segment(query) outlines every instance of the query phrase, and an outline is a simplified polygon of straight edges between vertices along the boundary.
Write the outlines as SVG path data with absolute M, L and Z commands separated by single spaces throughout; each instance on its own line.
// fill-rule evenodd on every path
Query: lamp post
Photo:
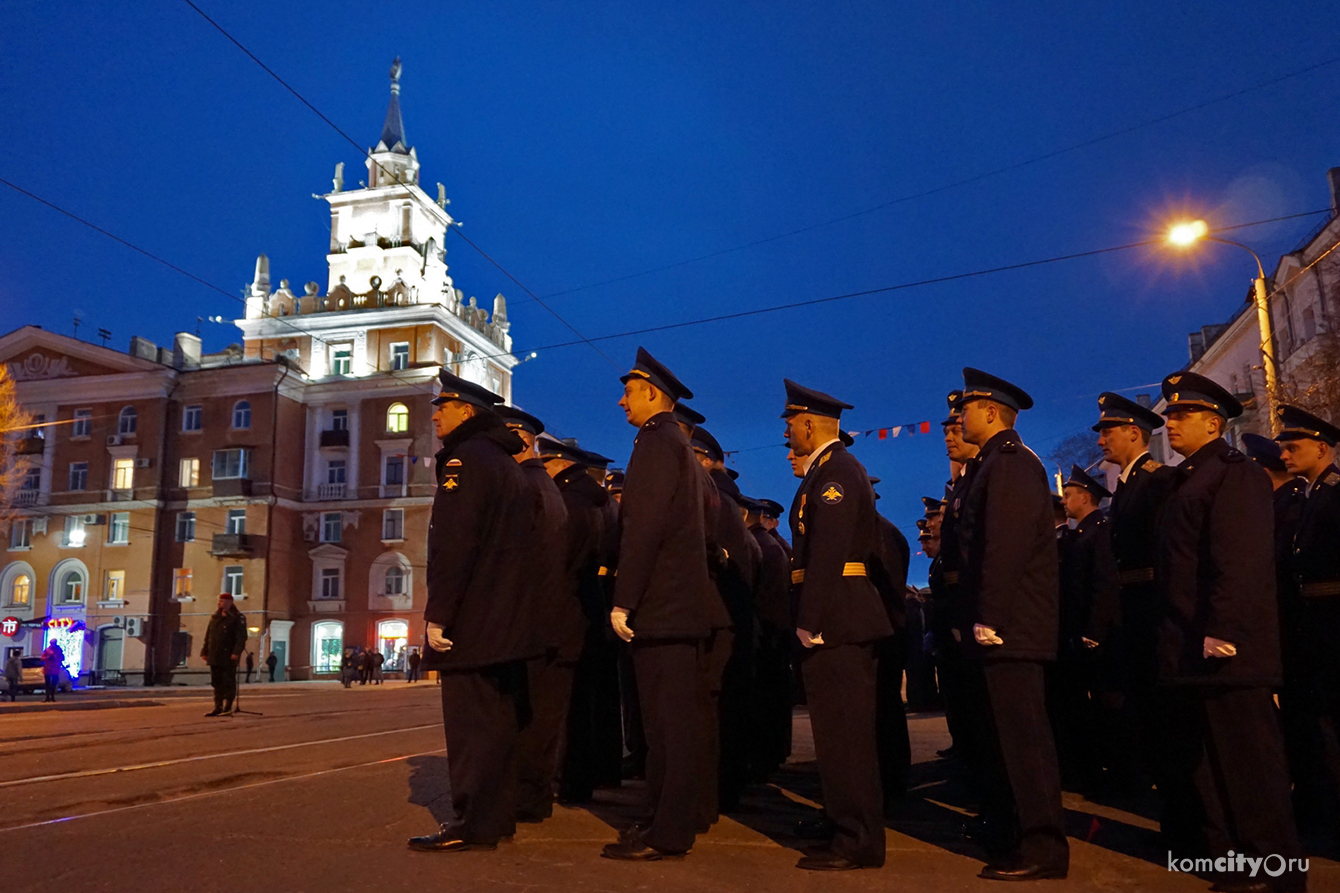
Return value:
M 1261 343 L 1260 347 L 1266 392 L 1266 399 L 1271 434 L 1278 434 L 1279 425 L 1275 410 L 1277 401 L 1277 374 L 1273 345 L 1273 336 L 1264 268 L 1260 258 L 1254 250 L 1244 244 L 1210 235 L 1208 226 L 1203 219 L 1174 225 L 1170 230 L 1168 236 L 1169 243 L 1180 248 L 1186 248 L 1203 239 L 1240 248 L 1253 256 L 1258 269 L 1258 275 L 1254 281 L 1254 292 Z

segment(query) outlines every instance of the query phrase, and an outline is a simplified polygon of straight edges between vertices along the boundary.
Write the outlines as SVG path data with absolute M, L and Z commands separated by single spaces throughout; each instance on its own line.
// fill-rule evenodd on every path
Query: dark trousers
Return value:
M 750 713 L 752 729 L 751 761 L 752 777 L 760 782 L 783 764 L 791 752 L 793 671 L 790 664 L 791 646 L 796 638 L 790 629 L 764 629 L 754 656 L 755 674 L 753 699 Z
M 825 811 L 836 827 L 831 849 L 837 854 L 864 866 L 883 866 L 885 859 L 885 838 L 876 736 L 876 662 L 872 643 L 809 648 L 800 659 L 808 704 Z
M 45 692 L 45 696 L 44 700 L 49 701 L 55 701 L 55 696 L 58 685 L 58 676 L 54 674 L 44 674 Z
M 1165 734 L 1171 742 L 1171 768 L 1180 784 L 1166 796 L 1182 795 L 1193 800 L 1188 804 L 1200 826 L 1201 844 L 1211 858 L 1223 855 L 1229 850 L 1253 856 L 1281 855 L 1287 859 L 1302 857 L 1290 801 L 1287 766 L 1276 708 L 1269 688 L 1180 687 L 1168 690 Z
M 698 687 L 701 722 L 706 747 L 700 752 L 702 763 L 700 771 L 702 780 L 701 793 L 702 798 L 697 829 L 698 833 L 704 833 L 719 819 L 720 805 L 720 767 L 722 750 L 721 701 L 724 672 L 732 654 L 733 634 L 729 629 L 715 630 L 703 645 L 700 654 Z
M 628 753 L 628 758 L 639 775 L 644 772 L 648 749 L 636 677 L 635 667 L 630 646 L 618 644 L 618 682 L 619 686 L 622 723 L 623 744 Z
M 525 662 L 514 661 L 475 670 L 440 673 L 445 735 L 454 820 L 453 829 L 464 840 L 486 845 L 514 833 L 516 806 L 518 802 L 517 746 L 520 729 L 530 720 Z
M 1098 702 L 1090 696 L 1093 685 L 1092 663 L 1085 654 L 1068 654 L 1045 668 L 1046 706 L 1061 771 L 1063 786 L 1070 790 L 1091 790 L 1098 781 L 1101 773 Z
M 648 748 L 646 767 L 646 798 L 650 822 L 643 838 L 646 843 L 664 851 L 681 852 L 691 849 L 698 827 L 702 802 L 703 772 L 708 741 L 701 691 L 703 648 L 698 641 L 646 641 L 633 643 L 632 652 Z
M 959 643 L 953 640 L 951 633 L 947 629 L 935 632 L 936 655 L 934 659 L 936 678 L 953 747 L 966 757 L 973 744 L 968 740 L 972 726 L 970 699 L 969 669 Z
M 275 669 L 276 668 L 272 667 L 268 669 L 269 679 L 267 680 L 271 683 L 275 683 Z
M 526 661 L 531 721 L 520 730 L 517 742 L 517 754 L 519 797 L 516 814 L 518 819 L 534 821 L 550 817 L 560 748 L 572 690 L 573 667 L 560 663 L 554 652 Z
M 561 802 L 585 802 L 590 800 L 597 786 L 620 786 L 623 743 L 619 670 L 619 652 L 601 627 L 596 627 L 587 634 L 580 657 L 575 667 L 566 726 L 566 743 L 561 756 L 562 771 L 559 798 Z
M 1032 661 L 995 660 L 982 662 L 982 674 L 989 703 L 993 742 L 992 758 L 995 765 L 987 810 L 988 818 L 999 827 L 1014 825 L 1016 842 L 1012 854 L 1024 862 L 1057 868 L 1068 868 L 1069 855 L 1057 755 L 1046 710 L 1043 665 Z
M 905 708 L 902 693 L 902 684 L 906 653 L 906 630 L 897 630 L 895 635 L 876 644 L 877 673 L 876 682 L 876 738 L 883 797 L 886 811 L 892 803 L 906 795 L 911 765 L 911 748 Z
M 215 709 L 230 708 L 237 692 L 236 666 L 231 663 L 224 665 L 210 665 L 211 683 L 213 689 Z

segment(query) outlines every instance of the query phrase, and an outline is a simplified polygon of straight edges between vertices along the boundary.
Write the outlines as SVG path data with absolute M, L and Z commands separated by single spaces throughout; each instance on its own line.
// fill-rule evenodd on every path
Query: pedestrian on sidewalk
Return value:
M 7 684 L 9 698 L 11 702 L 15 702 L 21 675 L 21 664 L 19 654 L 17 650 L 9 655 L 5 663 L 4 672 Z
M 342 684 L 346 689 L 350 688 L 353 681 L 356 668 L 356 662 L 352 648 L 346 648 L 340 666 L 340 680 Z
M 55 702 L 55 696 L 59 681 L 60 670 L 64 662 L 65 656 L 61 647 L 57 641 L 53 640 L 41 654 L 46 692 L 43 702 Z
M 386 658 L 380 651 L 371 654 L 372 673 L 372 677 L 374 684 L 379 685 L 383 683 L 383 665 Z
M 267 657 L 265 662 L 268 670 L 270 684 L 275 682 L 275 673 L 278 662 L 277 656 L 272 651 Z
M 246 653 L 245 667 L 246 671 L 245 683 L 250 684 L 251 680 L 251 676 L 254 670 L 255 664 L 255 655 L 248 650 Z
M 211 684 L 214 694 L 214 709 L 205 716 L 231 715 L 237 691 L 237 673 L 238 662 L 245 647 L 247 632 L 245 617 L 236 609 L 231 593 L 221 593 L 218 598 L 216 610 L 211 616 L 207 628 L 201 654 L 211 670 Z
M 410 654 L 408 658 L 408 665 L 407 682 L 416 682 L 419 678 L 419 667 L 421 660 L 421 656 L 418 649 L 414 649 Z

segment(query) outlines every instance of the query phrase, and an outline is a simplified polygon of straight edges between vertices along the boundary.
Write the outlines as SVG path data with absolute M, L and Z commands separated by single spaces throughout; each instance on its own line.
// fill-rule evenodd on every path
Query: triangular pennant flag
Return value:
M 889 429 L 885 428 L 883 429 L 879 429 L 878 434 L 878 439 L 883 440 L 887 439 L 889 434 Z
M 917 425 L 914 423 L 903 426 L 909 435 L 913 435 L 917 433 Z
M 889 430 L 891 430 L 891 437 L 897 438 L 901 432 L 902 426 L 895 426 Z
M 411 463 L 412 465 L 416 465 L 419 457 L 417 456 L 411 456 L 410 459 L 411 459 Z
M 862 432 L 858 431 L 848 431 L 847 434 L 854 438 L 858 436 L 861 436 Z
M 930 421 L 924 421 L 920 423 L 920 433 L 930 433 Z

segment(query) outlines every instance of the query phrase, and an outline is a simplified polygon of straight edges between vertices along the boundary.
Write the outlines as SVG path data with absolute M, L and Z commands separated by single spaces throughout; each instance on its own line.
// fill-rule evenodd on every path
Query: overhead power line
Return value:
M 362 155 L 372 161 L 371 155 L 352 137 L 257 56 L 191 0 L 182 0 L 186 4 L 329 126 Z M 512 274 L 471 240 L 467 238 L 457 230 L 455 234 L 501 272 L 580 339 L 578 343 L 585 343 L 618 370 L 623 368 L 582 335 L 580 331 L 554 310 L 539 296 L 525 286 Z M 396 175 L 374 160 L 381 172 L 398 185 L 410 186 Z
M 677 261 L 614 277 L 546 294 L 544 298 L 554 298 L 668 271 L 785 239 L 891 208 L 901 204 L 956 189 L 1090 147 L 1239 97 L 1313 72 L 1340 62 L 1340 57 L 1334 57 L 1250 86 L 1123 128 L 974 175 L 956 180 L 925 190 L 901 196 L 864 209 L 762 238 Z

